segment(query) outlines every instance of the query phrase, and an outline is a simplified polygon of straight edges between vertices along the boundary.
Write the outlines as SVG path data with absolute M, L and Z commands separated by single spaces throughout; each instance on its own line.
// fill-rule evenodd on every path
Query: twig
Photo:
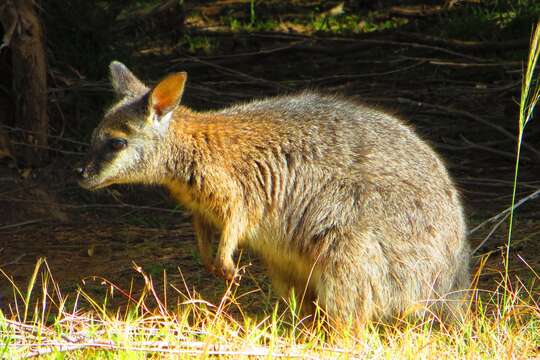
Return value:
M 86 348 L 91 347 L 86 344 L 63 344 L 55 344 L 55 346 L 49 345 L 41 345 L 44 346 L 50 346 L 49 348 L 41 349 L 36 350 L 25 355 L 20 358 L 24 358 L 23 359 L 46 355 L 54 352 L 57 353 L 79 350 Z
M 1 264 L 0 263 L 0 267 L 4 267 L 10 265 L 15 265 L 19 264 L 19 262 L 22 258 L 26 256 L 28 254 L 21 254 L 14 260 Z
M 75 209 L 81 209 L 104 208 L 128 208 L 142 210 L 147 210 L 179 214 L 183 213 L 185 211 L 181 210 L 171 209 L 140 205 L 134 205 L 125 203 L 121 204 L 86 204 L 78 205 L 62 203 L 46 201 L 29 200 L 19 199 L 12 199 L 0 198 L 0 200 L 8 200 L 14 202 L 41 204 L 55 205 L 61 207 Z M 11 224 L 6 226 L 11 227 Z M 46 220 L 45 218 L 40 220 Z M 2 229 L 0 226 L 0 230 Z
M 421 18 L 440 14 L 448 11 L 448 6 L 434 5 L 435 6 L 413 5 L 411 6 L 394 6 L 390 7 L 389 11 L 389 15 L 402 17 L 409 18 Z
M 518 62 L 513 62 L 491 63 L 467 63 L 450 61 L 446 61 L 438 59 L 432 59 L 434 60 L 429 60 L 429 64 L 443 66 L 455 67 L 460 68 L 465 68 L 476 67 L 474 68 L 483 67 L 498 67 L 513 66 L 517 66 L 522 65 Z
M 506 218 L 511 211 L 516 209 L 526 202 L 534 199 L 540 195 L 540 188 L 532 193 L 516 202 L 513 207 L 511 206 L 494 216 L 488 219 L 481 223 L 471 230 L 469 231 L 469 235 L 472 234 L 481 228 L 490 223 L 498 220 L 502 217 L 504 217 L 503 220 Z M 494 231 L 502 222 L 500 220 L 490 232 L 488 236 L 474 249 L 473 253 L 477 251 L 478 249 L 482 247 L 489 237 Z
M 401 46 L 406 47 L 416 48 L 423 49 L 440 52 L 460 57 L 474 61 L 483 62 L 484 59 L 462 53 L 444 48 L 436 46 L 432 46 L 416 43 L 395 41 L 383 40 L 358 40 L 361 42 L 366 44 L 385 45 Z
M 69 155 L 83 156 L 86 154 L 82 152 L 71 151 L 58 149 L 59 148 L 55 148 L 48 146 L 39 145 L 31 144 L 27 144 L 25 143 L 12 141 L 11 144 L 17 145 L 20 146 L 29 146 L 40 149 L 53 151 L 64 154 Z
M 229 68 L 210 62 L 199 59 L 196 57 L 190 57 L 193 61 L 202 63 L 208 66 L 213 67 L 222 71 L 249 79 L 256 82 L 261 83 L 267 84 L 271 86 L 283 89 L 290 90 L 290 88 L 288 87 L 272 81 L 261 78 L 255 77 L 245 73 Z
M 307 42 L 307 40 L 300 40 L 286 45 L 267 49 L 263 49 L 256 51 L 246 52 L 233 54 L 217 55 L 211 56 L 197 57 L 197 59 L 202 60 L 212 60 L 229 59 L 249 57 L 272 54 L 277 52 L 281 52 L 293 49 L 299 47 Z M 172 63 L 180 63 L 192 59 L 188 58 L 188 59 L 181 58 L 171 60 Z
M 398 102 L 405 104 L 414 105 L 419 107 L 423 107 L 435 109 L 443 111 L 447 113 L 451 113 L 463 116 L 471 119 L 482 124 L 490 127 L 494 129 L 498 132 L 502 134 L 511 139 L 517 143 L 517 139 L 515 135 L 510 132 L 502 127 L 491 122 L 479 116 L 464 110 L 460 110 L 450 107 L 422 102 L 399 97 L 397 98 Z M 530 145 L 523 142 L 523 146 L 532 152 L 540 159 L 540 152 Z
M 383 46 L 387 45 L 394 46 L 418 48 L 440 52 L 480 62 L 484 62 L 484 59 L 447 49 L 442 47 L 409 42 L 386 40 L 367 39 L 359 38 L 333 37 L 325 37 L 309 36 L 298 34 L 281 33 L 271 32 L 235 32 L 235 33 L 224 31 L 210 31 L 202 29 L 192 29 L 189 33 L 208 36 L 225 36 L 229 37 L 232 35 L 237 36 L 270 38 L 277 39 L 294 40 L 305 39 L 315 41 L 330 41 L 344 43 L 354 43 L 347 47 L 343 52 L 349 52 L 364 49 L 369 49 L 369 45 L 378 45 Z M 314 48 L 318 51 L 323 52 L 328 52 L 328 48 Z M 336 49 L 331 49 L 332 53 L 336 54 Z
M 294 81 L 294 83 L 304 82 L 315 83 L 324 81 L 328 80 L 347 79 L 352 79 L 372 77 L 389 75 L 397 73 L 406 71 L 419 66 L 423 65 L 426 61 L 418 61 L 416 63 L 396 69 L 383 72 L 373 73 L 351 74 L 334 75 L 306 80 L 300 81 Z
M 188 346 L 182 348 L 182 343 L 176 348 L 172 347 L 169 343 L 160 344 L 156 341 L 153 346 L 123 346 L 114 344 L 112 341 L 88 341 L 75 344 L 52 341 L 34 344 L 30 345 L 41 348 L 26 354 L 23 358 L 28 358 L 46 355 L 55 352 L 66 352 L 90 348 L 94 349 L 127 351 L 151 353 L 159 353 L 183 355 L 201 355 L 226 356 L 259 357 L 272 357 L 319 359 L 320 357 L 305 352 L 292 350 L 291 352 L 274 352 L 270 348 L 262 346 L 256 346 L 249 349 L 241 350 L 230 350 L 231 347 L 226 345 L 212 345 L 213 349 L 206 350 L 200 347 L 204 344 L 198 344 L 188 343 Z M 324 349 L 324 351 L 335 353 L 355 355 L 353 351 L 349 352 L 341 349 L 331 349 Z
M 43 332 L 46 332 L 50 334 L 52 333 L 47 327 L 43 327 L 38 330 L 35 325 L 30 325 L 17 321 L 6 319 L 1 320 L 7 324 L 5 325 L 11 326 L 9 327 L 17 328 L 30 333 L 36 333 L 36 335 L 39 331 Z
M 41 219 L 37 219 L 29 220 L 17 223 L 0 226 L 0 230 L 10 229 L 11 228 L 23 226 L 38 223 L 47 220 L 46 218 L 39 218 Z
M 466 184 L 479 184 L 483 186 L 503 186 L 507 187 L 513 185 L 513 181 L 507 180 L 487 178 L 472 177 L 468 176 L 466 177 L 459 177 L 458 179 L 459 183 Z M 532 189 L 537 190 L 539 182 L 537 181 L 532 181 L 530 182 L 519 182 L 519 186 L 522 188 Z
M 462 135 L 460 137 L 462 138 L 463 142 L 469 146 L 470 148 L 474 148 L 482 150 L 513 159 L 515 159 L 515 154 L 508 152 L 496 149 L 494 149 L 484 145 L 474 143 L 466 138 Z M 522 155 L 521 159 L 524 160 L 530 160 L 530 159 Z
M 67 138 L 60 136 L 50 135 L 46 135 L 50 138 L 55 139 L 62 141 L 84 146 L 89 146 L 89 144 L 87 143 Z M 4 128 L 15 132 L 21 132 L 29 134 L 35 134 L 38 132 L 34 131 L 28 130 L 17 127 L 8 126 L 6 125 L 0 124 L 0 128 Z
M 510 213 L 508 212 L 501 218 L 492 228 L 482 241 L 476 247 L 472 252 L 472 254 L 474 254 L 483 247 L 488 240 L 504 221 L 508 218 Z
M 461 50 L 511 50 L 521 48 L 525 49 L 529 46 L 530 40 L 529 38 L 525 38 L 508 41 L 466 41 L 454 39 L 447 39 L 423 34 L 406 32 L 399 32 L 398 35 L 403 38 L 433 45 L 448 47 Z

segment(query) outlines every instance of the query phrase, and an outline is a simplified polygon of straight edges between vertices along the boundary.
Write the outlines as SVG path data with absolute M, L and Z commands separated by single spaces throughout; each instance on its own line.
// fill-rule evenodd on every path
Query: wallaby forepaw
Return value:
M 204 263 L 204 266 L 206 270 L 210 273 L 214 274 L 216 273 L 216 269 L 214 265 L 210 263 Z
M 235 278 L 236 270 L 234 262 L 230 261 L 228 261 L 220 263 L 215 266 L 215 271 L 217 275 L 223 278 L 228 281 L 232 281 Z

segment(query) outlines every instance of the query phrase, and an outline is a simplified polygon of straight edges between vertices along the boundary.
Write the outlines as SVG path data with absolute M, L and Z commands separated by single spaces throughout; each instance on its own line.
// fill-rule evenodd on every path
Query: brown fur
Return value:
M 413 309 L 459 297 L 457 292 L 467 287 L 470 257 L 463 211 L 458 193 L 441 160 L 427 144 L 399 119 L 369 107 L 335 96 L 310 92 L 255 101 L 212 112 L 198 113 L 180 105 L 174 107 L 168 118 L 161 111 L 159 99 L 166 98 L 168 107 L 172 99 L 179 103 L 186 75 L 179 76 L 177 95 L 162 94 L 159 85 L 150 91 L 121 64 L 114 62 L 111 66 L 115 88 L 124 98 L 107 113 L 93 135 L 92 146 L 80 185 L 92 189 L 119 183 L 160 184 L 168 188 L 175 199 L 193 212 L 193 221 L 202 258 L 207 267 L 230 280 L 235 270 L 233 255 L 238 246 L 250 248 L 264 260 L 275 288 L 285 296 L 292 290 L 306 297 L 305 303 L 316 301 L 332 316 L 339 319 L 355 318 L 360 321 L 394 317 Z M 128 142 L 127 148 L 114 154 L 107 153 L 105 144 L 113 132 L 124 132 Z M 218 250 L 214 262 L 210 244 L 214 237 L 219 238 Z M 161 89 L 172 89 L 170 77 L 161 82 Z

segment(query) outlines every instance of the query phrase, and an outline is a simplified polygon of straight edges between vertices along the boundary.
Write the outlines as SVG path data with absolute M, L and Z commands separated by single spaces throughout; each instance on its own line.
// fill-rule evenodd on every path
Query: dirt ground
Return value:
M 516 39 L 498 46 L 488 41 L 469 46 L 430 38 L 417 25 L 362 34 L 327 34 L 309 33 L 285 22 L 281 31 L 230 32 L 220 28 L 219 15 L 245 11 L 247 2 L 218 1 L 187 4 L 186 30 L 191 39 L 203 39 L 212 46 L 211 50 L 191 44 L 175 44 L 170 35 L 130 44 L 130 56 L 124 59 L 143 78 L 153 82 L 169 71 L 186 70 L 190 76 L 184 102 L 197 109 L 214 108 L 251 98 L 312 88 L 341 93 L 384 108 L 405 118 L 443 155 L 463 195 L 471 229 L 508 207 L 511 201 L 520 75 L 527 48 Z M 122 288 L 142 286 L 142 278 L 134 269 L 134 264 L 140 266 L 160 284 L 165 270 L 169 284 L 198 293 L 211 302 L 217 302 L 224 290 L 224 283 L 206 272 L 199 262 L 188 214 L 171 202 L 162 189 L 143 189 L 139 187 L 117 187 L 90 194 L 78 188 L 70 171 L 86 147 L 67 147 L 61 138 L 51 145 L 66 152 L 53 152 L 53 162 L 43 169 L 14 168 L 12 160 L 3 159 L 0 165 L 0 267 L 6 274 L 0 276 L 0 300 L 3 308 L 9 308 L 13 297 L 11 279 L 24 290 L 38 258 L 45 257 L 54 277 L 64 294 L 74 293 L 79 286 L 99 297 L 105 290 L 102 279 L 106 279 Z M 537 198 L 520 207 L 516 219 L 511 250 L 511 273 L 535 288 L 533 271 L 540 272 L 540 204 Z M 533 121 L 528 130 L 520 169 L 518 199 L 540 188 L 539 126 Z M 508 228 L 505 221 L 475 254 L 476 265 L 483 254 L 492 253 L 480 278 L 480 288 L 495 288 L 502 266 L 500 251 L 504 246 Z M 240 292 L 258 291 L 243 298 L 243 305 L 257 309 L 262 299 L 271 300 L 273 296 L 256 258 L 242 253 L 241 265 L 251 264 L 241 282 Z M 68 116 L 75 114 L 89 119 L 88 129 L 97 120 L 99 111 L 83 113 L 70 100 L 69 94 L 90 98 L 98 92 L 110 96 L 105 79 L 93 81 L 80 79 L 63 89 L 65 97 L 58 100 Z M 473 248 L 482 243 L 495 224 L 490 223 L 470 235 Z M 196 46 L 194 51 L 186 53 L 185 46 Z

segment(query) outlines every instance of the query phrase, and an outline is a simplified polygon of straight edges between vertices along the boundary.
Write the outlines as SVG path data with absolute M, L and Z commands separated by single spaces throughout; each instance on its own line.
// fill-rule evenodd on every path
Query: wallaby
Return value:
M 113 86 L 121 100 L 107 111 L 92 135 L 90 151 L 84 165 L 78 169 L 81 187 L 92 190 L 115 184 L 156 184 L 165 186 L 177 201 L 193 213 L 193 223 L 201 258 L 207 268 L 230 280 L 235 274 L 234 254 L 238 247 L 248 247 L 264 261 L 275 289 L 285 297 L 294 291 L 306 305 L 315 302 L 334 319 L 362 321 L 393 318 L 436 303 L 438 309 L 460 299 L 469 282 L 470 253 L 460 196 L 439 156 L 402 121 L 394 116 L 336 95 L 325 95 L 312 91 L 258 100 L 211 112 L 195 112 L 180 104 L 187 77 L 185 72 L 171 74 L 151 88 L 144 86 L 122 63 L 112 61 L 110 68 Z M 214 236 L 220 238 L 214 262 L 211 243 Z

